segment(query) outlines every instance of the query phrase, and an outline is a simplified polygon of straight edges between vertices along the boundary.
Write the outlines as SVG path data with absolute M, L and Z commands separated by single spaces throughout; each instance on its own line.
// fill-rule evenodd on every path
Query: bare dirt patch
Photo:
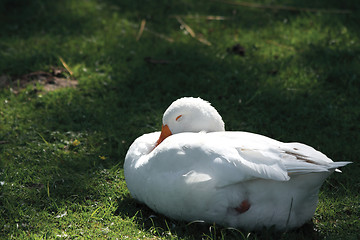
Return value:
M 20 76 L 16 76 L 2 75 L 0 77 L 0 88 L 11 88 L 16 95 L 20 91 L 30 85 L 32 85 L 35 87 L 39 85 L 43 87 L 43 91 L 47 92 L 52 91 L 63 88 L 74 88 L 78 85 L 78 81 L 68 73 L 66 69 L 62 67 L 51 67 L 48 72 L 44 71 L 38 71 L 25 74 Z

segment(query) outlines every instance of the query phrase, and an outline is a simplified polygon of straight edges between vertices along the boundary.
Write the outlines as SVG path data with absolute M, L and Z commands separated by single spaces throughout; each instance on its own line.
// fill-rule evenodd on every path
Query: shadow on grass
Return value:
M 332 100 L 333 94 L 319 98 L 317 94 L 324 86 L 320 85 L 291 94 L 281 85 L 270 86 L 264 81 L 260 80 L 269 67 L 258 59 L 250 64 L 257 70 L 254 74 L 247 70 L 247 63 L 237 63 L 236 68 L 240 69 L 240 75 L 233 74 L 234 70 L 227 62 L 222 62 L 204 55 L 202 51 L 197 49 L 197 45 L 172 45 L 170 54 L 167 47 L 161 48 L 157 52 L 151 51 L 152 56 L 166 56 L 173 60 L 175 55 L 178 62 L 162 66 L 149 64 L 142 60 L 134 60 L 137 64 L 131 67 L 130 73 L 126 79 L 116 79 L 108 85 L 98 89 L 92 88 L 56 92 L 37 100 L 31 117 L 36 124 L 35 129 L 40 132 L 49 144 L 58 144 L 63 136 L 57 138 L 52 135 L 53 131 L 79 133 L 84 132 L 98 136 L 98 140 L 87 140 L 87 136 L 76 135 L 67 137 L 69 141 L 78 139 L 87 147 L 83 150 L 95 149 L 87 155 L 74 146 L 70 154 L 63 154 L 55 157 L 51 156 L 52 146 L 43 145 L 48 153 L 41 153 L 42 149 L 29 153 L 45 161 L 37 168 L 41 173 L 41 166 L 47 166 L 51 168 L 42 183 L 40 202 L 25 199 L 25 203 L 31 205 L 39 210 L 46 208 L 50 214 L 70 202 L 84 203 L 88 200 L 95 201 L 101 200 L 96 185 L 100 177 L 99 172 L 118 164 L 120 169 L 128 147 L 134 139 L 144 133 L 160 129 L 162 113 L 173 100 L 182 96 L 200 96 L 210 101 L 220 111 L 225 121 L 230 123 L 230 129 L 239 129 L 259 132 L 267 135 L 280 136 L 284 139 L 302 139 L 310 144 L 320 145 L 324 142 L 325 148 L 335 148 L 344 141 L 343 136 L 339 136 L 336 140 L 324 139 L 324 135 L 334 134 L 330 129 L 356 127 L 351 119 L 345 122 L 327 109 L 325 103 Z M 179 236 L 196 236 L 210 234 L 209 225 L 186 225 L 163 217 L 149 218 L 155 213 L 143 206 L 135 204 L 134 200 L 127 198 L 118 202 L 119 207 L 116 212 L 121 216 L 134 216 L 138 226 L 155 234 L 165 234 L 169 230 L 166 222 L 171 225 L 170 232 Z M 315 125 L 322 130 L 323 120 L 330 125 L 325 127 L 325 132 L 314 138 L 312 131 L 303 131 L 310 125 L 312 130 Z M 287 234 L 303 234 L 307 237 L 316 238 L 318 234 L 313 230 L 308 233 L 308 226 Z M 270 235 L 273 239 L 279 234 L 266 231 L 261 233 L 259 237 Z M 110 160 L 104 162 L 98 156 L 104 152 Z M 52 201 L 46 200 L 48 183 Z M 239 104 L 239 98 L 247 99 L 248 104 Z M 10 200 L 22 202 L 20 195 Z M 317 58 L 316 54 L 308 56 L 310 52 L 303 55 L 310 58 Z M 30 179 L 26 184 L 38 184 Z M 317 66 L 326 70 L 326 64 Z M 356 133 L 348 132 L 356 139 Z M 239 115 L 244 123 L 239 124 Z M 293 122 L 296 118 L 302 121 Z M 347 98 L 344 103 L 351 101 Z M 354 187 L 349 185 L 350 190 Z
M 138 228 L 144 231 L 150 232 L 156 236 L 160 237 L 171 236 L 176 236 L 180 238 L 191 239 L 271 239 L 281 239 L 285 237 L 292 239 L 321 239 L 321 236 L 319 232 L 311 221 L 299 228 L 294 230 L 283 232 L 279 232 L 271 228 L 262 230 L 249 232 L 245 230 L 226 227 L 223 227 L 219 225 L 205 223 L 201 221 L 195 221 L 190 223 L 181 221 L 174 220 L 160 214 L 154 212 L 146 206 L 135 201 L 130 197 L 126 197 L 122 200 L 118 199 L 118 208 L 114 214 L 116 215 L 120 215 L 122 219 L 132 219 L 137 224 Z
M 100 132 L 105 135 L 104 141 L 111 143 L 105 152 L 110 153 L 110 161 L 103 168 L 108 168 L 123 161 L 129 144 L 137 137 L 143 133 L 153 131 L 160 128 L 161 114 L 170 102 L 181 96 L 200 96 L 211 101 L 222 113 L 225 122 L 230 119 L 231 129 L 237 129 L 237 116 L 244 116 L 245 123 L 241 125 L 246 130 L 267 133 L 267 135 L 280 136 L 284 139 L 299 139 L 311 145 L 325 145 L 324 149 L 337 157 L 344 156 L 343 152 L 337 152 L 336 147 L 350 137 L 356 139 L 356 132 L 350 133 L 349 128 L 356 127 L 350 118 L 346 122 L 325 106 L 330 103 L 334 104 L 332 98 L 336 92 L 348 103 L 353 95 L 342 94 L 343 90 L 339 91 L 335 88 L 340 84 L 335 82 L 333 87 L 328 85 L 326 75 L 310 88 L 306 88 L 295 93 L 287 90 L 281 83 L 275 86 L 269 85 L 260 79 L 269 67 L 258 59 L 251 65 L 264 71 L 253 75 L 246 70 L 239 76 L 247 76 L 249 83 L 242 78 L 232 74 L 233 69 L 226 64 L 205 56 L 194 47 L 177 45 L 176 49 L 172 44 L 179 62 L 163 66 L 150 65 L 141 59 L 132 69 L 127 81 L 115 81 L 111 84 L 98 90 L 80 90 L 80 97 L 73 96 L 74 105 L 65 104 L 68 96 L 64 95 L 52 103 L 47 105 L 47 115 L 42 116 L 37 120 L 46 119 L 47 124 L 46 129 L 56 129 L 70 127 L 72 131 L 79 131 Z M 200 224 L 188 225 L 160 216 L 144 206 L 136 203 L 133 199 L 127 197 L 123 200 L 118 200 L 118 208 L 115 213 L 121 216 L 130 218 L 134 217 L 139 227 L 159 236 L 170 232 L 179 236 L 196 238 L 200 236 L 213 234 L 208 230 L 212 225 Z M 321 238 L 311 223 L 297 230 L 285 233 L 288 236 L 294 236 L 315 239 Z M 256 237 L 261 238 L 265 236 L 272 240 L 285 234 L 265 230 L 259 233 L 253 233 Z M 84 181 L 74 181 L 77 187 L 82 188 L 81 182 L 85 183 L 92 179 L 85 168 L 80 168 L 78 173 L 84 177 Z M 159 53 L 151 52 L 155 56 L 166 56 L 173 60 L 173 55 L 164 48 Z M 338 136 L 330 129 L 338 129 L 349 130 L 348 134 Z M 244 106 L 238 102 L 239 98 L 251 99 L 258 91 L 256 97 Z M 342 184 L 346 183 L 351 195 L 355 195 L 357 189 L 345 180 Z M 318 56 L 316 50 L 312 56 L 311 51 L 304 53 L 304 57 L 313 59 Z M 317 96 L 325 87 L 333 91 L 327 95 Z M 100 167 L 101 161 L 95 156 L 91 156 L 96 166 Z M 83 158 L 80 162 L 87 163 L 90 169 L 95 170 L 88 159 Z M 331 139 L 326 139 L 321 133 L 314 138 L 312 131 L 322 132 Z M 225 228 L 219 227 L 219 234 L 229 234 Z M 316 66 L 326 72 L 329 64 Z M 356 175 L 356 170 L 346 170 L 347 174 L 352 176 Z M 84 187 L 86 192 L 82 195 L 93 195 L 88 187 Z M 246 63 L 242 66 L 238 63 L 237 68 L 246 69 Z M 236 85 L 247 86 L 236 89 Z M 67 168 L 71 166 L 63 165 L 59 168 Z M 339 52 L 335 55 L 342 56 L 343 52 Z M 86 123 L 81 120 L 85 115 Z M 328 181 L 333 182 L 337 176 Z M 150 215 L 158 215 L 155 219 Z M 294 122 L 295 118 L 302 120 Z M 209 69 L 213 70 L 209 76 Z M 348 68 L 353 71 L 357 69 Z M 200 62 L 202 67 L 198 67 Z
M 10 37 L 17 36 L 25 39 L 30 37 L 43 36 L 47 34 L 64 37 L 71 35 L 91 35 L 95 29 L 100 28 L 99 13 L 94 6 L 95 4 L 89 1 L 83 1 L 75 2 L 71 1 L 53 2 L 38 0 L 31 1 L 21 0 L 5 0 L 0 3 L 0 10 L 3 27 L 0 30 L 0 35 L 5 38 Z

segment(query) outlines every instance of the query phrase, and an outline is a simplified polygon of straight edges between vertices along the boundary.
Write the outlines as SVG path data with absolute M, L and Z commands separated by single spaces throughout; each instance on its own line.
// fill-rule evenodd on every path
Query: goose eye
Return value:
M 182 116 L 183 115 L 180 115 L 176 117 L 176 121 L 179 121 Z

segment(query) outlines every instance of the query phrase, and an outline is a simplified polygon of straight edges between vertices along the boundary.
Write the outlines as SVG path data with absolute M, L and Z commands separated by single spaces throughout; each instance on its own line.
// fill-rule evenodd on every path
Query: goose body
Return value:
M 249 230 L 259 229 L 273 226 L 277 229 L 282 230 L 298 227 L 310 220 L 316 210 L 319 189 L 326 178 L 336 169 L 350 162 L 334 162 L 318 151 L 306 145 L 299 143 L 283 143 L 261 135 L 245 132 L 225 131 L 223 121 L 215 109 L 207 102 L 199 98 L 181 98 L 173 103 L 166 111 L 164 115 L 162 132 L 156 132 L 143 135 L 136 139 L 127 152 L 124 166 L 125 178 L 129 191 L 134 198 L 148 206 L 155 211 L 175 219 L 189 221 L 200 220 L 211 223 L 215 222 L 225 226 L 238 227 Z

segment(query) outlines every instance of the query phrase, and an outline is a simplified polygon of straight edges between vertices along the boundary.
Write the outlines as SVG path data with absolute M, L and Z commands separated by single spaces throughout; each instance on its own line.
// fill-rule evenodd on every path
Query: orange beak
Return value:
M 156 143 L 155 147 L 156 147 L 166 138 L 171 135 L 172 135 L 172 133 L 169 128 L 168 125 L 162 125 L 162 128 L 160 136 Z

